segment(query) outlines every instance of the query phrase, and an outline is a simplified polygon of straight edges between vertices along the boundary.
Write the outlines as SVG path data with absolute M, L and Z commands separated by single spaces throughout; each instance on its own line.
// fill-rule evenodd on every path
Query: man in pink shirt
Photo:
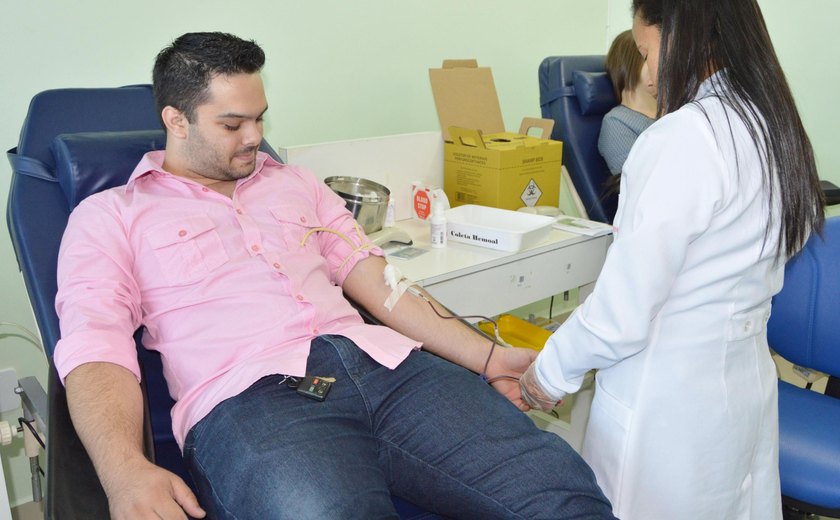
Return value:
M 526 410 L 516 380 L 535 358 L 531 350 L 497 348 L 489 358 L 491 342 L 456 320 L 441 320 L 425 301 L 407 293 L 390 312 L 382 305 L 391 291 L 383 279 L 384 259 L 356 225 L 341 199 L 305 169 L 279 164 L 258 150 L 268 107 L 260 73 L 265 57 L 257 44 L 223 33 L 188 33 L 158 54 L 154 70 L 155 96 L 167 137 L 165 151 L 147 153 L 125 185 L 90 196 L 73 211 L 60 249 L 57 306 L 62 334 L 54 359 L 66 387 L 73 421 L 100 475 L 113 518 L 177 518 L 209 516 L 215 518 L 393 518 L 392 493 L 448 516 L 494 518 L 613 518 L 588 466 L 560 438 L 538 430 L 519 410 Z M 161 352 L 173 406 L 173 429 L 200 494 L 202 506 L 180 478 L 148 462 L 142 453 L 140 374 L 131 334 L 142 325 L 145 347 Z M 306 374 L 335 380 L 324 401 L 308 399 L 290 385 Z M 388 326 L 365 324 L 344 293 Z M 496 393 L 471 371 L 495 379 Z

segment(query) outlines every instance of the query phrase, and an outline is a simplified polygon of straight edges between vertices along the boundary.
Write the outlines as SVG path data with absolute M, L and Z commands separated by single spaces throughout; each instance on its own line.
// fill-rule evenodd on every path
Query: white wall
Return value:
M 837 29 L 837 22 L 840 18 L 840 3 L 835 0 L 804 0 L 793 2 L 786 0 L 759 0 L 773 42 L 815 151 L 818 169 L 821 178 L 832 181 L 840 187 L 840 148 L 837 144 L 837 126 L 840 121 L 840 107 L 835 90 L 840 84 L 840 60 L 837 55 L 840 45 L 840 34 Z
M 241 0 L 110 2 L 102 0 L 30 0 L 4 3 L 0 26 L 0 61 L 4 69 L 0 92 L 0 146 L 14 147 L 31 96 L 47 88 L 110 86 L 148 82 L 154 55 L 175 36 L 191 30 L 223 30 L 259 41 L 268 54 L 265 76 L 270 106 L 266 137 L 275 147 L 437 129 L 437 122 L 426 69 L 438 66 L 443 58 L 476 57 L 480 64 L 492 66 L 507 126 L 515 127 L 523 115 L 539 115 L 537 66 L 547 55 L 604 53 L 613 36 L 630 25 L 629 0 L 532 0 L 520 3 L 500 0 L 366 0 L 351 2 L 344 0 Z M 838 44 L 836 21 L 840 16 L 840 3 L 835 0 L 759 0 L 815 148 L 822 176 L 840 184 L 840 147 L 833 145 L 834 126 L 840 119 L 840 105 L 834 101 L 833 88 L 840 83 L 840 73 L 835 54 Z M 0 239 L 0 321 L 13 321 L 35 328 L 8 238 L 5 232 Z M 0 368 L 14 367 L 20 375 L 36 375 L 44 381 L 45 363 L 37 348 L 6 327 L 0 328 Z M 12 505 L 30 500 L 28 466 L 19 443 L 1 449 Z M 7 164 L 0 161 L 0 209 L 4 215 L 10 174 Z M 6 414 L 1 418 L 15 420 L 18 414 Z
M 605 47 L 605 53 L 615 36 L 627 29 L 631 28 L 632 23 L 631 8 L 631 4 L 630 0 L 608 0 L 607 13 Z
M 268 60 L 264 73 L 270 105 L 266 137 L 274 147 L 438 129 L 438 125 L 426 69 L 439 66 L 443 58 L 474 58 L 493 68 L 505 120 L 509 127 L 517 127 L 522 115 L 539 116 L 537 66 L 548 55 L 604 52 L 606 0 L 533 0 L 522 4 L 493 0 L 455 2 L 443 0 L 286 1 L 242 0 L 111 2 L 92 0 L 32 0 L 25 2 L 5 2 L 0 23 L 0 62 L 5 67 L 0 90 L 0 147 L 13 148 L 30 99 L 35 93 L 49 88 L 111 86 L 149 82 L 154 55 L 180 33 L 199 30 L 222 30 L 257 40 L 265 48 Z M 0 244 L 0 321 L 13 321 L 35 328 L 7 235 L 3 231 Z M 35 375 L 45 381 L 45 362 L 37 347 L 0 327 L 0 369 L 13 366 L 20 375 Z M 1 450 L 12 506 L 30 500 L 28 466 L 19 443 Z M 0 164 L 0 209 L 4 215 L 11 169 L 3 160 Z M 10 413 L 1 418 L 15 420 L 18 414 Z

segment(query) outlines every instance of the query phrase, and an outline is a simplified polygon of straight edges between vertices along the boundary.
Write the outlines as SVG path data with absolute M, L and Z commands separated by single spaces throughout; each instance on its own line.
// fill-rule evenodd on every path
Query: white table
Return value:
M 404 259 L 388 255 L 388 261 L 398 267 L 405 276 L 423 287 L 439 301 L 456 314 L 494 316 L 552 296 L 574 288 L 581 288 L 581 300 L 590 292 L 603 264 L 612 236 L 586 237 L 552 229 L 545 241 L 529 249 L 513 253 L 450 241 L 446 248 L 432 249 L 430 242 L 429 226 L 426 222 L 411 220 L 397 221 L 397 227 L 407 232 L 414 242 L 413 247 L 429 250 L 416 258 Z M 393 252 L 395 248 L 389 247 L 385 253 Z
M 501 251 L 449 241 L 447 247 L 439 249 L 431 248 L 428 223 L 414 220 L 397 221 L 397 227 L 408 233 L 414 242 L 412 246 L 427 251 L 412 259 L 397 258 L 391 254 L 405 246 L 389 246 L 386 251 L 388 262 L 397 266 L 406 277 L 422 286 L 442 304 L 458 315 L 478 315 L 491 317 L 552 296 L 574 288 L 580 288 L 581 301 L 590 293 L 603 265 L 612 236 L 586 237 L 552 229 L 544 241 L 531 248 L 514 253 Z M 593 380 L 590 372 L 579 392 L 564 399 L 564 405 L 555 409 L 556 416 L 533 410 L 528 414 L 538 427 L 561 436 L 576 450 L 580 452 L 594 392 Z
M 494 316 L 579 287 L 581 300 L 590 293 L 603 264 L 612 236 L 592 238 L 552 230 L 544 242 L 526 250 L 510 253 L 453 242 L 443 249 L 431 249 L 428 223 L 403 219 L 396 224 L 411 236 L 415 247 L 428 251 L 410 261 L 390 256 L 387 260 L 396 266 L 411 280 L 422 286 L 439 301 L 456 314 Z M 310 167 L 321 179 L 333 175 L 359 176 L 382 183 L 390 188 L 396 201 L 396 217 L 402 219 L 409 217 L 410 183 L 416 179 L 435 186 L 443 185 L 443 141 L 438 131 L 280 148 L 284 161 Z M 591 384 L 585 384 L 578 393 L 567 399 L 558 419 L 541 412 L 530 412 L 531 417 L 538 426 L 558 434 L 579 450 L 581 446 L 592 394 Z

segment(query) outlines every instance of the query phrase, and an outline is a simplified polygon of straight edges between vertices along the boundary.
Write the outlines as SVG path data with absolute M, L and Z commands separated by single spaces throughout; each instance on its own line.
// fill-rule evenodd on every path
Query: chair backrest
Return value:
M 840 341 L 838 331 L 840 320 L 840 306 L 837 299 L 840 294 L 840 216 L 827 219 L 822 236 L 815 235 L 811 236 L 804 249 L 788 262 L 785 268 L 784 288 L 773 298 L 771 316 L 768 325 L 768 341 L 770 346 L 783 357 L 792 363 L 840 377 Z
M 114 163 L 111 168 L 86 169 L 73 161 L 84 160 L 73 145 L 76 136 L 93 136 L 103 132 L 114 137 L 123 134 L 157 136 L 146 143 L 149 149 L 162 147 L 163 132 L 155 107 L 151 85 L 138 85 L 118 88 L 62 89 L 44 91 L 33 98 L 24 123 L 18 146 L 7 153 L 12 166 L 12 181 L 7 209 L 7 218 L 10 234 L 47 356 L 51 361 L 55 346 L 60 337 L 59 321 L 55 309 L 57 259 L 59 247 L 70 212 L 81 199 L 99 190 L 124 183 L 145 150 L 136 150 L 130 162 Z M 180 458 L 160 457 L 160 453 L 171 453 L 174 442 L 169 411 L 173 403 L 163 377 L 159 355 L 138 347 L 138 355 L 143 366 L 147 405 L 149 412 L 147 427 L 151 438 L 149 444 L 158 463 L 184 476 Z M 139 341 L 140 333 L 134 336 Z
M 60 335 L 54 305 L 56 290 L 56 264 L 59 245 L 71 209 L 56 176 L 55 161 L 51 148 L 56 135 L 83 132 L 160 130 L 161 126 L 155 109 L 151 87 L 146 84 L 119 88 L 65 89 L 49 90 L 36 95 L 31 102 L 22 130 L 18 146 L 8 152 L 13 174 L 7 209 L 7 219 L 12 240 L 47 355 L 50 359 Z
M 52 359 L 55 346 L 60 337 L 59 324 L 55 309 L 57 260 L 60 243 L 71 211 L 81 200 L 96 192 L 125 183 L 142 156 L 147 151 L 165 148 L 165 137 L 157 113 L 150 84 L 115 88 L 59 89 L 42 92 L 33 98 L 23 126 L 18 146 L 7 153 L 12 166 L 12 181 L 7 209 L 7 218 L 11 238 L 48 358 Z M 145 385 L 154 456 L 157 463 L 185 477 L 186 473 L 171 428 L 170 408 L 174 405 L 164 378 L 159 354 L 143 349 L 139 342 L 142 334 L 135 334 Z M 261 149 L 278 158 L 277 154 L 263 141 Z
M 606 195 L 606 184 L 611 175 L 607 166 L 597 147 L 603 116 L 617 104 L 610 80 L 605 71 L 605 56 L 561 56 L 544 58 L 539 68 L 540 103 L 543 118 L 555 120 L 555 125 L 551 137 L 564 143 L 564 164 L 591 220 L 612 223 L 617 207 L 617 194 Z

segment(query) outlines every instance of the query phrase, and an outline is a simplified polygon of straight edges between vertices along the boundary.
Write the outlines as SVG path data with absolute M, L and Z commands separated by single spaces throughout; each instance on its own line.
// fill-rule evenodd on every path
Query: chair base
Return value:
M 815 515 L 819 515 L 822 517 L 840 519 L 840 509 L 828 509 L 823 507 L 793 499 L 789 497 L 782 496 L 783 514 L 783 520 L 803 520 L 811 518 Z

